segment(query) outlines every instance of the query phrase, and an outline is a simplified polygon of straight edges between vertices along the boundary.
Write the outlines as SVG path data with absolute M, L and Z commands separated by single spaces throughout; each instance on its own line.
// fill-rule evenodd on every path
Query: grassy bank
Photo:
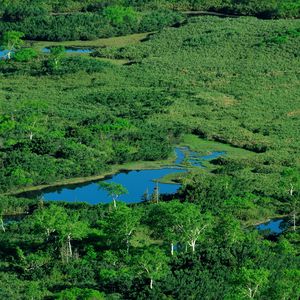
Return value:
M 81 40 L 73 41 L 54 42 L 50 41 L 26 41 L 34 48 L 39 51 L 44 48 L 47 47 L 61 46 L 79 48 L 90 48 L 95 49 L 93 48 L 110 47 L 124 47 L 129 45 L 133 45 L 139 43 L 148 37 L 149 34 L 153 34 L 150 32 L 145 33 L 141 33 L 124 36 L 108 38 L 104 38 L 92 40 L 84 41 Z
M 40 190 L 50 187 L 56 187 L 68 185 L 75 184 L 90 182 L 97 180 L 100 180 L 106 177 L 117 173 L 123 171 L 139 170 L 156 169 L 172 164 L 175 158 L 174 152 L 169 159 L 158 161 L 142 161 L 132 162 L 121 164 L 113 165 L 110 170 L 101 174 L 92 176 L 64 179 L 48 184 L 39 185 L 35 186 L 30 186 L 15 190 L 3 195 L 14 195 L 19 194 L 25 192 Z

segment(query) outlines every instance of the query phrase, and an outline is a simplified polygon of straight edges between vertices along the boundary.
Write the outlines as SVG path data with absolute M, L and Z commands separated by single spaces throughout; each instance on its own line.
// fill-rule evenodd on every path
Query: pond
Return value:
M 271 234 L 281 234 L 284 230 L 286 226 L 282 226 L 285 225 L 286 225 L 284 219 L 273 219 L 263 224 L 259 224 L 259 225 L 255 227 L 260 231 L 264 231 L 267 232 Z
M 7 55 L 9 51 L 7 50 L 0 50 L 0 59 L 6 59 Z
M 157 180 L 169 174 L 180 173 L 184 173 L 188 171 L 182 164 L 187 161 L 194 166 L 198 166 L 203 167 L 200 161 L 209 160 L 225 154 L 224 152 L 215 152 L 208 156 L 200 156 L 198 153 L 190 151 L 186 146 L 181 148 L 175 148 L 175 152 L 177 157 L 173 166 L 168 166 L 158 169 L 143 170 L 123 171 L 99 181 L 112 182 L 121 184 L 128 190 L 127 194 L 120 196 L 119 200 L 128 203 L 137 203 L 142 201 L 142 197 L 148 195 L 148 200 L 154 192 L 155 193 L 157 187 L 160 194 L 174 194 L 179 188 L 181 184 L 167 183 L 163 183 L 157 182 Z M 24 193 L 19 196 L 34 198 L 39 197 L 47 201 L 86 202 L 90 204 L 105 203 L 110 203 L 111 199 L 105 191 L 98 186 L 97 182 L 89 182 L 85 183 L 64 186 L 47 188 L 42 190 Z
M 85 48 L 66 47 L 65 50 L 66 53 L 79 53 L 77 54 L 91 53 L 95 51 L 93 49 Z M 49 47 L 46 47 L 42 49 L 42 52 L 45 53 L 50 53 L 50 51 L 51 51 Z

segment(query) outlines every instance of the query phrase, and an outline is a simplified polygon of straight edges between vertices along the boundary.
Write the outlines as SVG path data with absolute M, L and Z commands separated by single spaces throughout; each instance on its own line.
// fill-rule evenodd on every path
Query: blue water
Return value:
M 201 159 L 204 160 L 211 160 L 216 159 L 226 154 L 224 153 L 226 152 L 221 152 L 222 151 L 218 152 L 213 152 L 205 156 L 202 156 Z
M 188 151 L 190 150 L 186 147 L 182 147 L 180 148 L 175 148 L 176 159 L 174 163 L 175 165 L 179 165 L 182 164 L 185 158 L 185 154 L 184 151 Z
M 191 165 L 202 167 L 201 161 L 218 157 L 224 154 L 224 152 L 213 153 L 212 155 L 203 157 L 198 153 L 190 151 L 188 147 L 174 148 L 177 157 L 173 166 L 170 166 L 159 169 L 143 170 L 137 170 L 121 172 L 100 181 L 119 183 L 123 185 L 128 191 L 128 193 L 120 196 L 118 200 L 128 203 L 135 203 L 140 202 L 146 193 L 149 195 L 148 200 L 154 192 L 157 184 L 158 184 L 159 194 L 174 194 L 179 188 L 181 184 L 173 184 L 157 183 L 157 180 L 169 174 L 176 173 L 184 173 L 188 171 L 183 167 L 179 167 L 183 162 L 188 161 Z M 85 202 L 90 204 L 105 203 L 110 203 L 111 199 L 108 194 L 104 190 L 100 188 L 97 182 L 87 182 L 87 183 L 71 185 L 59 187 L 53 187 L 44 189 L 44 190 L 25 193 L 22 196 L 29 197 L 39 197 L 49 201 Z
M 6 57 L 9 51 L 7 50 L 0 50 L 0 59 L 6 59 Z
M 225 155 L 227 153 L 219 151 L 216 151 L 204 156 L 201 156 L 198 152 L 192 151 L 187 147 L 181 147 L 179 148 L 175 148 L 176 157 L 175 165 L 179 165 L 183 163 L 185 160 L 193 166 L 203 167 L 202 163 L 201 162 L 205 161 L 212 160 Z
M 65 52 L 68 53 L 82 53 L 80 54 L 87 53 L 92 53 L 94 50 L 86 48 L 65 48 Z M 50 48 L 46 48 L 48 47 L 42 49 L 43 54 L 44 53 L 49 53 L 51 52 Z
M 259 231 L 269 231 L 269 232 L 274 234 L 278 234 L 282 233 L 283 229 L 281 226 L 284 221 L 283 219 L 273 219 L 275 220 L 270 220 L 269 222 L 262 224 L 261 224 L 256 227 Z
M 128 190 L 128 194 L 121 195 L 118 200 L 128 203 L 133 203 L 140 202 L 144 194 L 148 192 L 149 196 L 153 193 L 157 183 L 153 180 L 161 178 L 170 173 L 181 173 L 186 171 L 184 169 L 164 168 L 165 169 L 151 170 L 132 171 L 119 173 L 113 176 L 109 179 L 103 180 L 106 182 L 112 182 L 121 184 Z M 43 200 L 59 201 L 60 200 L 71 202 L 88 202 L 89 204 L 106 203 L 110 203 L 111 199 L 108 194 L 104 190 L 100 188 L 98 184 L 94 182 L 72 188 L 69 187 L 57 189 L 57 191 L 43 194 Z M 176 192 L 180 186 L 179 184 L 164 184 L 158 183 L 159 192 L 160 194 L 171 193 L 171 194 Z

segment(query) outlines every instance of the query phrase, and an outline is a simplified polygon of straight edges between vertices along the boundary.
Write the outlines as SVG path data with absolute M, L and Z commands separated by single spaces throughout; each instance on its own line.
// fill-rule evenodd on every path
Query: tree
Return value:
M 25 42 L 21 39 L 24 37 L 24 33 L 17 31 L 8 31 L 3 33 L 1 41 L 1 48 L 5 50 L 8 50 L 7 57 L 9 59 L 11 59 L 11 52 L 16 50 L 20 48 L 24 43 Z
M 181 232 L 178 231 L 178 227 L 179 227 L 181 223 L 180 216 L 179 216 L 185 204 L 180 203 L 179 201 L 173 201 L 169 202 L 161 202 L 157 204 L 150 206 L 149 212 L 146 218 L 146 222 L 153 230 L 153 235 L 155 238 L 162 239 L 168 242 L 170 246 L 170 251 L 171 255 L 174 255 L 174 245 L 181 240 Z
M 75 288 L 77 287 L 74 288 L 66 289 L 62 291 L 57 294 L 55 299 L 62 300 L 68 299 L 69 300 L 76 300 L 80 299 L 89 300 L 102 300 L 106 299 L 104 293 L 100 292 L 99 291 L 86 288 L 85 289 Z
M 87 224 L 79 220 L 79 214 L 74 214 L 68 215 L 64 208 L 53 204 L 51 204 L 48 208 L 44 208 L 37 211 L 33 216 L 33 221 L 36 229 L 45 233 L 48 240 L 51 234 L 56 234 L 61 245 L 61 253 L 62 261 L 66 259 L 67 263 L 73 256 L 72 244 L 71 243 L 72 239 L 80 239 L 87 234 Z
M 244 295 L 248 298 L 251 299 L 255 299 L 256 295 L 258 294 L 260 289 L 268 283 L 268 278 L 270 274 L 271 273 L 267 270 L 262 268 L 260 269 L 253 269 L 242 267 L 241 272 L 237 275 L 240 279 L 241 283 L 241 290 Z
M 111 183 L 107 182 L 101 182 L 98 184 L 100 189 L 104 189 L 112 199 L 113 201 L 114 208 L 118 207 L 117 206 L 117 202 L 116 202 L 121 195 L 129 193 L 128 192 L 128 190 L 121 184 L 116 183 L 112 182 Z
M 285 269 L 278 278 L 279 279 L 275 282 L 277 295 L 278 295 L 278 299 L 287 299 L 296 300 L 300 298 L 300 270 L 298 269 Z
M 58 70 L 61 63 L 62 58 L 65 56 L 65 47 L 63 46 L 57 46 L 55 47 L 51 47 L 50 50 L 50 57 L 48 62 L 48 66 L 50 69 L 50 71 L 54 71 Z
M 176 219 L 176 231 L 180 234 L 180 238 L 184 243 L 188 245 L 192 248 L 192 252 L 195 253 L 196 244 L 199 239 L 203 236 L 204 232 L 211 224 L 212 218 L 209 213 L 202 214 L 197 206 L 193 204 L 184 203 L 182 209 L 178 214 L 174 216 Z
M 202 214 L 198 206 L 190 203 L 181 203 L 177 201 L 166 202 L 168 203 L 163 202 L 153 205 L 151 208 L 146 222 L 153 228 L 155 237 L 168 241 L 170 243 L 171 255 L 174 255 L 174 245 L 177 243 L 181 243 L 191 247 L 193 253 L 195 252 L 196 244 L 201 238 L 210 225 L 211 223 L 211 218 L 210 214 Z
M 136 20 L 136 13 L 132 7 L 125 7 L 116 5 L 114 6 L 108 6 L 108 7 L 104 9 L 103 13 L 106 18 L 113 24 L 111 25 L 120 25 L 126 22 L 130 23 Z
M 152 290 L 154 281 L 160 279 L 167 274 L 169 270 L 168 263 L 169 260 L 167 256 L 160 249 L 156 248 L 150 248 L 145 251 L 138 259 L 138 264 L 142 270 L 142 274 L 143 272 L 150 280 L 149 286 Z
M 288 192 L 289 197 L 290 201 L 290 205 L 292 209 L 292 214 L 293 230 L 296 231 L 296 219 L 300 201 L 300 175 L 299 170 L 290 168 L 283 172 L 282 177 L 283 182 L 282 184 L 283 186 Z
M 6 230 L 4 224 L 3 217 L 3 213 L 0 207 L 0 226 L 3 232 L 7 231 Z
M 138 227 L 141 216 L 139 209 L 133 209 L 127 206 L 126 204 L 120 203 L 120 205 L 111 212 L 109 213 L 108 217 L 105 221 L 104 228 L 104 232 L 107 238 L 112 241 L 118 247 L 126 247 L 127 254 L 129 253 L 130 241 L 136 228 Z

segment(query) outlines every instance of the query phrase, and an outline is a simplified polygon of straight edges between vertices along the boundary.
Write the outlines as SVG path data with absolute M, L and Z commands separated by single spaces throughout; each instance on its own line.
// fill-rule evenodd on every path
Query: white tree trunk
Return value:
M 150 282 L 150 289 L 153 289 L 153 279 L 151 277 Z
M 1 227 L 4 233 L 6 231 L 5 228 L 2 216 L 0 219 L 0 221 Z
M 10 50 L 7 54 L 7 59 L 10 60 L 11 58 L 11 52 Z
M 174 245 L 175 244 L 171 243 L 171 254 L 173 257 L 174 253 Z
M 192 250 L 193 254 L 195 252 L 196 240 L 192 240 L 190 246 L 191 244 Z
M 295 233 L 296 230 L 296 210 L 294 210 L 293 215 L 293 229 Z
M 67 238 L 68 238 L 68 244 L 69 256 L 72 257 L 73 256 L 71 242 L 71 235 L 69 234 Z
M 289 190 L 290 196 L 293 196 L 294 188 L 292 184 L 290 186 L 290 192 Z
M 116 199 L 113 199 L 113 205 L 115 209 L 117 206 Z

